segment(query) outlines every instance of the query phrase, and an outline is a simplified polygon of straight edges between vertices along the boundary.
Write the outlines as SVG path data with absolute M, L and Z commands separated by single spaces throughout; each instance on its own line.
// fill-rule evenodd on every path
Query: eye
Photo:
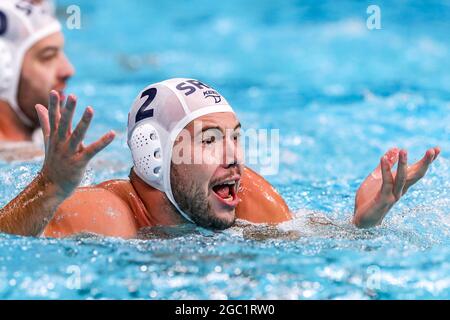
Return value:
M 209 129 L 202 133 L 202 144 L 206 146 L 212 145 L 216 144 L 221 143 L 222 139 L 224 138 L 223 134 L 220 130 L 214 129 Z
M 212 137 L 207 138 L 202 141 L 203 144 L 205 144 L 209 145 L 215 142 L 216 141 L 216 137 L 214 136 L 210 136 Z
M 58 57 L 59 51 L 57 50 L 45 50 L 44 52 L 40 54 L 39 59 L 40 61 L 45 63 L 46 62 L 52 61 L 54 59 Z
M 236 141 L 240 140 L 241 136 L 241 132 L 237 132 L 233 135 L 233 139 Z

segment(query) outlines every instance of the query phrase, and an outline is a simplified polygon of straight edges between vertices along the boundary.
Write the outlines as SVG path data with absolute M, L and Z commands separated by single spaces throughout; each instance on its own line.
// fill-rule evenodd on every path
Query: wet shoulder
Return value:
M 256 223 L 268 223 L 275 224 L 290 220 L 292 215 L 285 201 L 272 185 L 260 175 L 254 171 L 248 168 L 245 168 L 241 180 L 241 186 L 239 190 L 239 197 L 242 199 L 236 209 L 236 217 L 245 220 Z
M 137 231 L 136 222 L 132 211 L 126 202 L 122 200 L 120 196 L 100 185 L 99 186 L 78 188 L 74 194 L 61 204 L 53 218 L 44 232 L 44 236 L 55 237 L 63 237 L 81 233 L 93 233 L 106 236 L 112 236 L 128 238 L 136 235 Z

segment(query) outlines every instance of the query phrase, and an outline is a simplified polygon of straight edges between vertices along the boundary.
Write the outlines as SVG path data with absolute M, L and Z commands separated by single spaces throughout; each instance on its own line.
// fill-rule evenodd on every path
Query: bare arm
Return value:
M 43 105 L 37 105 L 36 109 L 44 135 L 45 147 L 45 160 L 42 170 L 29 186 L 5 207 L 0 210 L 0 232 L 30 236 L 39 236 L 55 213 L 58 207 L 75 189 L 81 181 L 88 163 L 91 159 L 114 139 L 114 132 L 109 132 L 97 141 L 85 147 L 82 142 L 93 116 L 93 111 L 90 107 L 86 109 L 80 122 L 72 132 L 71 125 L 76 103 L 76 99 L 73 95 L 69 96 L 65 108 L 60 108 L 59 94 L 53 90 L 50 94 L 48 111 Z
M 28 187 L 2 209 L 0 209 L 0 232 L 28 236 L 38 236 L 42 231 L 57 208 L 65 198 L 63 194 L 59 192 L 57 186 L 40 172 L 37 177 L 32 181 Z

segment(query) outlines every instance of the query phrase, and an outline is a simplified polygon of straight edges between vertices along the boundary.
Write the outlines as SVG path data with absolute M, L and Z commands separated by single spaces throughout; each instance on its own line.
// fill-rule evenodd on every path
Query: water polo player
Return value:
M 18 142 L 36 141 L 40 140 L 41 134 L 40 130 L 36 130 L 39 126 L 38 116 L 34 108 L 36 104 L 47 105 L 48 94 L 52 89 L 57 91 L 62 96 L 68 80 L 74 73 L 74 69 L 63 52 L 64 40 L 60 24 L 54 16 L 54 9 L 50 1 L 36 1 L 2 0 L 0 4 L 0 111 L 0 149 L 8 147 L 17 149 L 21 146 Z M 22 144 L 21 151 L 28 153 L 32 144 Z M 39 147 L 34 149 L 40 151 Z
M 61 237 L 84 232 L 128 238 L 135 237 L 140 228 L 151 226 L 177 225 L 183 223 L 194 223 L 206 228 L 223 229 L 232 226 L 236 218 L 258 223 L 274 224 L 289 220 L 293 217 L 283 199 L 269 183 L 242 163 L 242 149 L 239 136 L 240 126 L 239 120 L 226 99 L 209 86 L 199 81 L 191 79 L 170 79 L 147 87 L 137 95 L 129 114 L 128 129 L 128 142 L 133 158 L 134 165 L 129 180 L 111 180 L 92 187 L 81 188 L 60 206 L 56 215 L 44 232 L 44 236 Z M 429 166 L 439 154 L 439 148 L 429 149 L 423 158 L 408 168 L 406 150 L 391 149 L 381 159 L 380 164 L 362 184 L 357 193 L 353 223 L 359 227 L 370 227 L 380 224 L 386 214 L 407 190 L 425 174 Z M 398 162 L 397 173 L 391 173 L 391 167 Z M 208 91 L 215 91 L 214 96 L 204 93 Z M 204 159 L 199 162 L 191 160 L 196 158 Z

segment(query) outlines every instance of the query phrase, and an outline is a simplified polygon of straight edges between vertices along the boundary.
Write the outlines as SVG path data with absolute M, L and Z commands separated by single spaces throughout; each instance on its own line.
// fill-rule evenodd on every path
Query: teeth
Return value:
M 234 181 L 228 181 L 220 183 L 219 183 L 214 186 L 223 185 L 234 185 L 237 183 Z

